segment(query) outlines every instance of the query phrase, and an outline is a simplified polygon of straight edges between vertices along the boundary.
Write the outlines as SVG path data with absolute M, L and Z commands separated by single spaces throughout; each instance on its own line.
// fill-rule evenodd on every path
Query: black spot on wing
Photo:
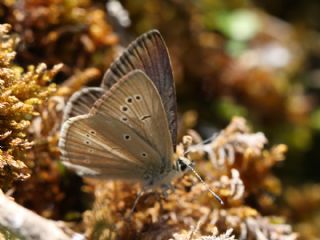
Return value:
M 141 117 L 140 120 L 144 121 L 145 120 L 151 118 L 151 115 L 145 115 Z

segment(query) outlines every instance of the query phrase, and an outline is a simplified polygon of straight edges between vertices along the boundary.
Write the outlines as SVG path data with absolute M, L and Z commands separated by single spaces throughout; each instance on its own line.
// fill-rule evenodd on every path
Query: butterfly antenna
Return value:
M 187 165 L 195 175 L 200 181 L 207 189 L 216 199 L 216 200 L 220 202 L 221 205 L 224 205 L 224 203 L 222 199 L 213 191 L 212 191 L 208 185 L 195 170 L 192 166 L 188 165 Z

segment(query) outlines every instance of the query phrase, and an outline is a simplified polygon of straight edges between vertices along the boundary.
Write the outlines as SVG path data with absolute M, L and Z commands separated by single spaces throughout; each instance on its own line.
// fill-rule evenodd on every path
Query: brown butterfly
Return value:
M 111 66 L 104 76 L 100 87 L 85 88 L 73 95 L 70 99 L 66 107 L 59 145 L 62 155 L 61 159 L 66 166 L 74 170 L 81 175 L 106 179 L 121 179 L 141 182 L 145 190 L 160 187 L 166 190 L 171 186 L 170 182 L 174 177 L 183 173 L 190 167 L 193 171 L 191 162 L 186 156 L 173 161 L 174 148 L 176 144 L 177 128 L 176 99 L 175 88 L 170 60 L 167 48 L 160 34 L 156 29 L 142 35 L 133 42 Z

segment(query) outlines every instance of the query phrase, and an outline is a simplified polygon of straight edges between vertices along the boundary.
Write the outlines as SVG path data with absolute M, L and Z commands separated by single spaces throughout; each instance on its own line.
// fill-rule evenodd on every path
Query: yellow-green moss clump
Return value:
M 41 104 L 54 92 L 56 88 L 54 84 L 48 84 L 63 65 L 55 65 L 50 71 L 43 62 L 37 66 L 29 66 L 26 71 L 13 63 L 16 54 L 15 49 L 18 42 L 18 38 L 8 34 L 11 27 L 9 24 L 2 24 L 0 27 L 0 187 L 4 189 L 8 186 L 15 180 L 22 180 L 27 178 L 30 174 L 27 165 L 25 164 L 24 157 L 26 150 L 32 148 L 32 139 L 28 138 L 28 129 L 34 116 L 38 115 L 37 107 Z

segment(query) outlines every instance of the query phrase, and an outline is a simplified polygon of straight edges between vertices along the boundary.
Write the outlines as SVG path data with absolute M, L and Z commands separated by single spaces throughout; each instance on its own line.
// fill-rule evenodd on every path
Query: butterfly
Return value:
M 176 160 L 173 159 L 177 133 L 177 115 L 176 96 L 171 63 L 166 45 L 158 30 L 152 30 L 135 39 L 128 47 L 111 65 L 104 76 L 100 87 L 87 87 L 75 93 L 70 99 L 66 106 L 59 144 L 63 164 L 83 176 L 115 180 L 119 179 L 142 183 L 144 189 L 153 189 L 159 187 L 165 189 L 171 188 L 171 180 L 175 177 L 184 173 L 188 168 L 192 168 L 192 162 L 186 157 L 182 157 Z

